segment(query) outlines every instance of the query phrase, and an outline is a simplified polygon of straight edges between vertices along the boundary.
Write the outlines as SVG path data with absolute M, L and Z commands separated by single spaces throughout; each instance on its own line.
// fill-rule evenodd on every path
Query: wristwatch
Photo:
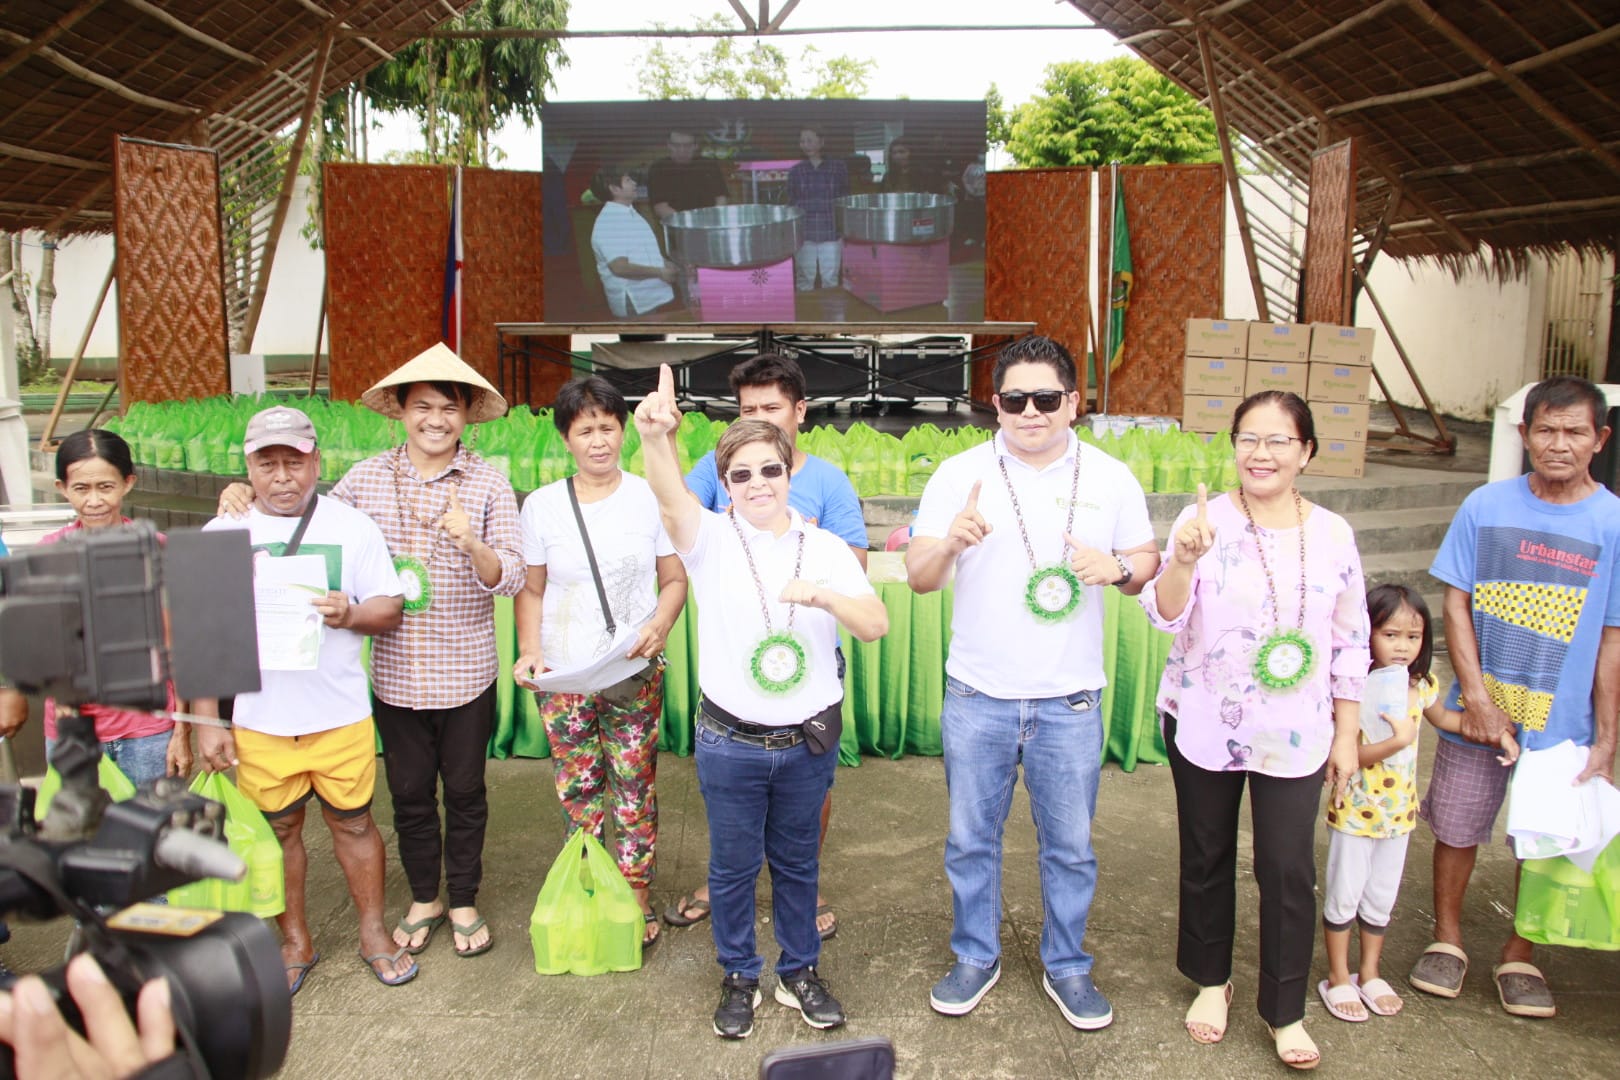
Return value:
M 1116 554 L 1115 559 L 1122 576 L 1114 583 L 1115 587 L 1121 587 L 1127 585 L 1134 579 L 1134 569 L 1130 560 L 1127 556 Z

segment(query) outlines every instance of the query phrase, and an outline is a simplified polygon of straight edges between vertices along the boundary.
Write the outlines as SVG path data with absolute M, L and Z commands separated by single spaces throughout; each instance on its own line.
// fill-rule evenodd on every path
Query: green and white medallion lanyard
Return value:
M 801 684 L 808 670 L 808 656 L 803 643 L 792 628 L 798 604 L 789 603 L 786 628 L 780 632 L 774 631 L 767 596 L 747 539 L 743 533 L 733 504 L 728 513 L 741 544 L 760 600 L 766 635 L 750 656 L 750 674 L 755 683 L 767 693 L 784 694 L 791 692 Z M 801 574 L 806 534 L 800 530 L 792 580 L 798 580 Z
M 1025 588 L 1025 606 L 1037 619 L 1053 623 L 1065 620 L 1079 611 L 1083 604 L 1084 592 L 1081 582 L 1068 563 L 1061 557 L 1056 563 L 1043 567 L 1038 563 L 1005 462 L 1005 456 L 998 455 L 998 465 L 1013 507 L 1015 517 L 1032 571 Z M 1070 499 L 1064 535 L 1072 535 L 1077 502 L 1080 467 L 1080 448 L 1076 445 Z M 1063 551 L 1067 554 L 1067 543 L 1065 539 Z
M 412 615 L 426 612 L 431 607 L 433 592 L 429 569 L 445 530 L 435 526 L 425 526 L 418 520 L 417 527 L 431 528 L 432 534 L 425 560 L 407 552 L 394 556 L 393 563 L 403 588 L 405 614 Z M 412 527 L 405 514 L 405 499 L 401 478 L 407 458 L 406 446 L 402 444 L 398 449 L 393 471 L 393 480 L 400 531 L 400 545 L 405 548 L 412 533 Z M 434 517 L 439 519 L 448 510 L 449 502 L 448 496 L 445 505 Z M 414 514 L 416 507 L 413 499 L 412 508 Z
M 1256 681 L 1270 691 L 1289 691 L 1295 689 L 1310 676 L 1315 660 L 1315 648 L 1303 630 L 1307 595 L 1306 572 L 1306 542 L 1303 527 L 1303 505 L 1297 489 L 1293 491 L 1299 544 L 1300 576 L 1297 625 L 1294 629 L 1281 629 L 1279 596 L 1261 537 L 1244 493 L 1240 488 L 1238 494 L 1243 510 L 1256 537 L 1257 552 L 1266 579 L 1272 610 L 1273 632 L 1262 642 L 1254 660 L 1252 672 Z

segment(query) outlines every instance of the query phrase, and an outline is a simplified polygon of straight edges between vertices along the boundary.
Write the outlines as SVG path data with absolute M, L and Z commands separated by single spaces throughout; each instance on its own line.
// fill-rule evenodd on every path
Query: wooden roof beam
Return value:
M 775 16 L 770 18 L 766 29 L 767 33 L 777 33 L 786 19 L 798 5 L 801 0 L 788 0 Z
M 180 34 L 216 51 L 259 68 L 263 68 L 263 62 L 251 54 L 235 48 L 227 43 L 211 36 L 145 0 L 121 0 L 126 4 L 162 23 Z
M 75 169 L 111 172 L 111 165 L 105 162 L 45 152 L 0 141 L 0 155 L 47 164 L 53 164 Z
M 1566 149 L 1509 157 L 1503 157 L 1411 170 L 1401 174 L 1406 179 L 1423 179 L 1436 177 L 1473 174 L 1477 172 L 1484 172 L 1528 168 L 1536 165 L 1556 163 L 1587 155 L 1585 148 L 1573 147 Z M 1620 140 L 1610 140 L 1601 144 L 1607 149 L 1620 152 Z
M 1456 219 L 1486 221 L 1490 220 L 1520 218 L 1620 209 L 1620 195 L 1584 199 L 1539 203 L 1460 212 L 1452 216 Z M 1407 232 L 1425 225 L 1421 221 L 1409 221 L 1392 225 L 1389 231 L 1393 233 Z
M 1118 40 L 1120 45 L 1130 46 L 1139 41 L 1171 34 L 1180 34 L 1196 31 L 1201 25 L 1207 25 L 1208 21 L 1247 5 L 1252 0 L 1229 0 L 1193 17 L 1184 16 L 1165 26 L 1151 28 Z
M 22 47 L 0 62 L 0 79 L 55 40 L 101 5 L 105 0 L 84 0 L 79 5 L 63 15 L 53 24 L 35 36 Z
M 1384 15 L 1390 9 L 1403 3 L 1405 0 L 1379 0 L 1379 1 L 1333 26 L 1275 55 L 1272 61 L 1293 59 L 1349 32 L 1361 24 Z
M 1605 149 L 1601 143 L 1578 123 L 1530 86 L 1423 0 L 1406 0 L 1409 8 L 1421 19 L 1498 79 L 1517 96 L 1574 141 L 1585 148 L 1611 172 L 1620 175 L 1620 157 Z
M 758 33 L 759 28 L 752 14 L 745 8 L 740 0 L 728 0 L 730 6 L 742 20 L 745 30 L 751 33 Z
M 1313 116 L 1325 127 L 1332 126 L 1324 110 L 1299 89 L 1287 78 L 1218 29 L 1211 28 L 1210 33 L 1230 54 L 1289 97 L 1293 104 Z M 1405 199 L 1421 213 L 1432 220 L 1462 253 L 1472 253 L 1475 245 L 1441 213 L 1416 194 L 1408 193 Z M 1399 172 L 1375 153 L 1363 151 L 1359 156 L 1362 162 L 1390 182 L 1394 182 Z M 1178 0 L 1168 0 L 1170 6 L 1185 17 L 1191 18 L 1196 15 Z
M 81 65 L 54 49 L 47 47 L 39 47 L 34 54 L 49 60 L 59 68 L 80 79 L 99 87 L 133 103 L 162 111 L 192 116 L 198 112 L 195 108 L 153 97 L 128 88 L 114 80 Z M 31 44 L 30 39 L 7 29 L 0 28 L 0 40 L 6 40 L 24 46 Z

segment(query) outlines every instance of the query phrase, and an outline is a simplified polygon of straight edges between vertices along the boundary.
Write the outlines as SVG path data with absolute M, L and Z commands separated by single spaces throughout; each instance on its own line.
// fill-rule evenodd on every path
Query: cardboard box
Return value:
M 1246 363 L 1245 395 L 1251 395 L 1263 391 L 1274 390 L 1294 393 L 1303 398 L 1307 394 L 1310 365 L 1304 362 L 1292 363 L 1251 359 Z
M 1364 477 L 1366 444 L 1365 440 L 1359 441 L 1319 438 L 1318 450 L 1310 460 L 1305 471 L 1307 475 L 1348 478 Z
M 1365 441 L 1368 437 L 1370 405 L 1363 403 L 1311 402 L 1310 406 L 1319 440 L 1334 439 L 1350 441 Z
M 1184 361 L 1182 394 L 1189 396 L 1231 396 L 1242 397 L 1245 392 L 1246 368 L 1247 361 L 1230 358 L 1187 356 Z
M 1183 396 L 1182 425 L 1183 430 L 1206 433 L 1211 433 L 1229 430 L 1233 413 L 1242 399 L 1240 395 L 1221 397 L 1188 396 Z
M 1345 327 L 1328 324 L 1311 324 L 1309 361 L 1313 363 L 1328 363 L 1346 365 L 1371 366 L 1375 334 L 1374 329 L 1358 327 Z
M 1309 360 L 1311 327 L 1305 324 L 1252 322 L 1249 324 L 1247 354 L 1250 360 L 1261 359 L 1288 362 L 1303 363 Z
M 1318 363 L 1310 363 L 1307 399 L 1311 401 L 1354 403 L 1367 403 L 1371 368 L 1362 366 Z
M 1184 354 L 1190 356 L 1221 357 L 1243 359 L 1247 356 L 1248 338 L 1247 322 L 1242 320 L 1224 320 L 1188 319 L 1186 329 L 1186 344 Z

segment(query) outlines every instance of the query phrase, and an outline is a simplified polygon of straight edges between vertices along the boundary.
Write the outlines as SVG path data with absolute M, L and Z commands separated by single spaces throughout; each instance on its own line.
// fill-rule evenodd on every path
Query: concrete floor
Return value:
M 535 975 L 526 929 L 533 900 L 564 835 L 547 761 L 490 762 L 491 817 L 482 900 L 498 944 L 487 956 L 462 961 L 444 932 L 421 958 L 422 974 L 405 988 L 380 987 L 355 956 L 354 915 L 322 825 L 311 822 L 311 920 L 323 958 L 295 1002 L 295 1029 L 284 1075 L 289 1078 L 428 1076 L 479 1077 L 749 1077 L 773 1048 L 873 1035 L 891 1038 L 903 1077 L 1106 1077 L 1283 1075 L 1254 1009 L 1257 902 L 1245 855 L 1241 860 L 1235 1003 L 1226 1040 L 1213 1048 L 1192 1043 L 1180 1024 L 1192 990 L 1174 969 L 1177 895 L 1175 809 L 1168 769 L 1104 770 L 1095 832 L 1102 872 L 1087 945 L 1097 956 L 1096 978 L 1112 1001 L 1117 1020 L 1102 1033 L 1070 1029 L 1041 991 L 1038 941 L 1041 918 L 1033 833 L 1021 785 L 1006 835 L 1004 978 L 974 1014 L 953 1020 L 929 1009 L 928 988 L 949 967 L 950 904 L 942 863 L 947 805 L 941 760 L 915 758 L 873 759 L 840 771 L 822 881 L 840 917 L 840 933 L 824 950 L 821 968 L 852 1018 L 843 1032 L 816 1033 L 771 999 L 769 979 L 753 1036 L 740 1044 L 719 1041 L 709 1028 L 719 978 L 707 925 L 668 930 L 641 972 L 588 977 Z M 1620 955 L 1545 947 L 1538 957 L 1556 992 L 1560 1016 L 1551 1022 L 1510 1019 L 1499 1008 L 1488 972 L 1510 920 L 1513 863 L 1500 843 L 1482 852 L 1466 916 L 1474 964 L 1461 999 L 1446 1003 L 1409 990 L 1404 1014 L 1353 1026 L 1330 1017 L 1312 993 L 1306 1023 L 1324 1053 L 1323 1075 L 1613 1077 L 1620 1067 Z M 692 761 L 665 754 L 660 771 L 659 905 L 702 882 L 708 838 Z M 1428 938 L 1431 837 L 1419 827 L 1388 946 L 1385 973 L 1398 988 Z M 21 927 L 0 954 L 14 969 L 37 970 L 58 958 L 66 927 L 61 923 Z M 408 896 L 391 849 L 390 912 L 402 911 Z M 760 940 L 771 968 L 768 883 L 762 883 Z M 386 829 L 392 819 L 381 790 L 377 817 Z M 1434 739 L 1425 735 L 1424 776 Z M 1326 974 L 1318 947 L 1315 978 Z

